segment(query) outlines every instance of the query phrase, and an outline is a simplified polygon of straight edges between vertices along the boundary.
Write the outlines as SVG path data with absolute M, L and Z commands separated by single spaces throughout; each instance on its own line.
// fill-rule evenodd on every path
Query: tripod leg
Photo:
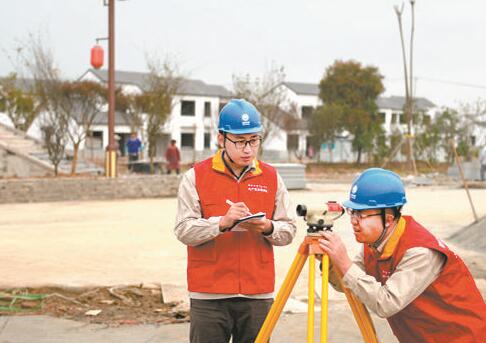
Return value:
M 374 326 L 370 316 L 366 308 L 352 292 L 344 286 L 341 275 L 338 275 L 338 279 L 341 287 L 343 289 L 356 321 L 358 325 L 362 335 L 365 343 L 378 343 Z
M 322 280 L 321 303 L 321 318 L 320 323 L 321 321 L 320 334 L 320 342 L 323 343 L 327 342 L 328 322 L 328 296 L 329 264 L 329 259 L 328 255 L 322 255 Z
M 255 343 L 267 343 L 279 317 L 288 298 L 303 267 L 308 256 L 307 253 L 302 252 L 299 250 L 288 272 L 284 281 L 272 306 L 265 320 L 255 341 Z
M 315 300 L 315 255 L 309 255 L 309 269 L 308 292 L 308 311 L 307 334 L 307 343 L 314 343 L 314 336 Z

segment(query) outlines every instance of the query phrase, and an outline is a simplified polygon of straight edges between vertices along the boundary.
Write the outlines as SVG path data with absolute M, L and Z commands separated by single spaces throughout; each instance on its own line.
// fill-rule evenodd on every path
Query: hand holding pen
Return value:
M 221 218 L 220 223 L 220 231 L 224 231 L 231 230 L 235 225 L 237 220 L 241 218 L 246 216 L 251 215 L 251 213 L 246 205 L 243 202 L 235 203 L 228 199 L 227 198 L 226 203 L 231 206 L 226 215 Z M 264 218 L 260 218 L 252 219 L 239 223 L 238 225 L 241 229 L 254 232 L 266 234 L 273 232 L 273 225 L 271 221 L 263 217 Z M 230 216 L 231 220 L 231 224 L 228 226 L 222 226 L 228 222 L 224 221 L 226 216 Z
M 221 217 L 219 224 L 220 231 L 225 231 L 229 228 L 233 227 L 236 220 L 243 217 L 251 214 L 247 206 L 242 202 L 233 203 L 229 198 L 226 202 L 230 207 L 225 215 Z

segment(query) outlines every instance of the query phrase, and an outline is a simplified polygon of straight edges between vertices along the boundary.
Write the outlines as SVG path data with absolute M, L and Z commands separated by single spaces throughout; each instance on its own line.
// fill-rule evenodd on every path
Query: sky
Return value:
M 116 2 L 116 70 L 146 71 L 146 56 L 169 57 L 179 65 L 181 70 L 187 77 L 231 88 L 233 75 L 261 76 L 273 66 L 284 66 L 287 81 L 318 83 L 335 60 L 354 60 L 377 67 L 384 77 L 385 95 L 404 95 L 403 65 L 397 20 L 393 5 L 401 5 L 403 1 L 389 0 L 126 0 Z M 425 97 L 440 106 L 456 107 L 463 103 L 471 103 L 486 97 L 486 2 L 482 0 L 416 0 L 414 54 L 415 96 Z M 89 67 L 89 54 L 96 38 L 106 36 L 108 28 L 108 12 L 102 0 L 0 0 L 0 77 L 14 70 L 11 58 L 19 41 L 25 41 L 30 33 L 40 34 L 46 44 L 53 52 L 56 63 L 66 78 L 79 78 Z M 403 23 L 408 55 L 411 22 L 410 3 L 404 2 Z

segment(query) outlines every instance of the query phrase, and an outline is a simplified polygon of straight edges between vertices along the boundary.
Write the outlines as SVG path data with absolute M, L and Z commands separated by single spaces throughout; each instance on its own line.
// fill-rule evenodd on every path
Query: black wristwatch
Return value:
M 270 232 L 266 233 L 263 233 L 262 231 L 262 235 L 267 236 L 269 236 L 273 234 L 274 230 L 273 220 L 272 222 L 271 220 L 271 228 Z

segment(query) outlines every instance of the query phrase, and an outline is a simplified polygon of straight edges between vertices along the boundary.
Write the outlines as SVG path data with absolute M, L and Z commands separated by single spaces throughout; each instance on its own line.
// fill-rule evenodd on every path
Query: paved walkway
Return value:
M 137 343 L 178 343 L 188 342 L 189 324 L 150 325 L 125 326 L 114 328 L 107 327 L 103 325 L 89 324 L 43 316 L 21 316 L 17 317 L 0 317 L 0 343 L 59 343 L 63 342 L 90 343 L 118 343 L 122 342 Z M 334 306 L 330 303 L 331 309 L 328 325 L 328 342 L 333 343 L 359 343 L 363 342 L 350 310 L 340 304 Z M 306 341 L 307 319 L 307 314 L 284 314 L 278 322 L 271 339 L 271 343 L 297 343 Z M 375 318 L 375 324 L 381 342 L 391 343 L 396 342 L 386 323 Z M 316 318 L 315 340 L 319 338 L 319 324 Z M 318 319 L 320 314 L 316 313 Z

